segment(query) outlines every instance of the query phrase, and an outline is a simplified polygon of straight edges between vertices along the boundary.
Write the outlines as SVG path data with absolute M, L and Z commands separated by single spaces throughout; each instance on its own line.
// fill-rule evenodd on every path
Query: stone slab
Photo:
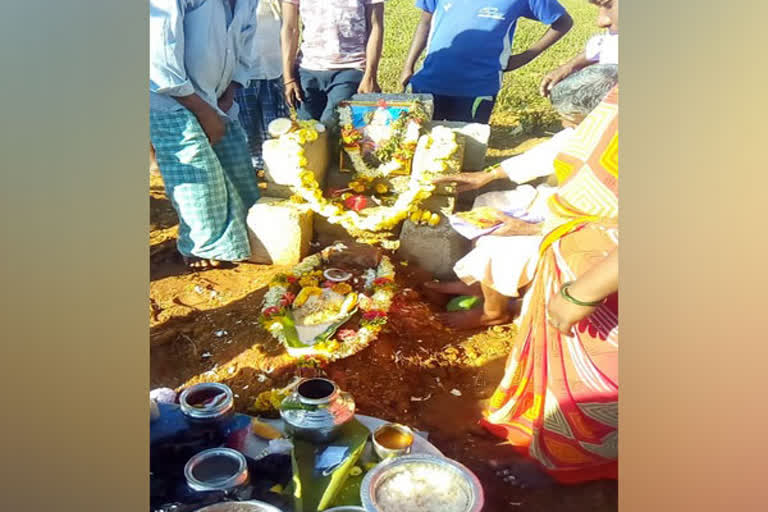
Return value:
M 349 244 L 354 242 L 354 238 L 341 226 L 337 224 L 330 224 L 325 218 L 320 215 L 314 215 L 313 221 L 314 229 L 314 242 L 320 247 L 324 247 L 340 242 Z
M 434 227 L 414 224 L 409 219 L 404 222 L 400 238 L 400 247 L 398 251 L 398 255 L 408 261 L 412 261 L 439 279 L 456 279 L 453 269 L 456 262 L 468 253 L 471 247 L 471 242 L 454 231 L 447 220 L 443 215 L 439 224 Z
M 452 129 L 465 136 L 466 142 L 463 158 L 462 170 L 466 171 L 475 171 L 484 169 L 486 166 L 486 156 L 490 134 L 490 126 L 486 124 L 443 121 L 433 121 L 429 127 L 440 126 L 444 126 Z
M 259 264 L 294 265 L 298 263 L 309 254 L 310 245 L 313 235 L 313 212 L 280 198 L 270 197 L 262 197 L 249 211 L 247 217 L 247 225 L 252 254 L 249 261 Z
M 393 93 L 369 93 L 365 94 L 356 94 L 352 96 L 351 101 L 377 102 L 381 100 L 388 102 L 411 102 L 417 99 L 421 100 L 430 119 L 432 119 L 434 112 L 434 102 L 433 95 L 429 94 L 394 93 Z
M 290 185 L 296 171 L 294 165 L 286 165 L 286 157 L 281 150 L 277 139 L 269 139 L 263 143 L 262 150 L 265 167 L 265 181 L 279 185 Z M 306 143 L 304 148 L 309 170 L 313 172 L 320 186 L 324 187 L 325 179 L 331 155 L 328 132 L 320 133 L 319 138 L 314 141 Z

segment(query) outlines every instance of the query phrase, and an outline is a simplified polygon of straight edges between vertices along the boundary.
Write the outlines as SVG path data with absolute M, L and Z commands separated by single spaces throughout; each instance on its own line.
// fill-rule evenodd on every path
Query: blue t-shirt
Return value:
M 412 77 L 411 84 L 415 91 L 443 95 L 465 97 L 492 96 L 497 94 L 501 86 L 502 73 L 512 52 L 512 43 L 518 18 L 524 17 L 550 25 L 567 12 L 556 0 L 416 0 L 416 7 L 433 14 L 426 56 L 422 69 Z

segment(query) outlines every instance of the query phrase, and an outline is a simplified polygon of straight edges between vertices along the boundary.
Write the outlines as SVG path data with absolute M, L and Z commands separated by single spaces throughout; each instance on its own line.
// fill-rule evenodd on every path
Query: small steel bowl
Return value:
M 197 510 L 196 512 L 284 512 L 276 507 L 267 503 L 259 501 L 251 500 L 252 501 L 232 502 L 226 502 L 210 505 Z
M 352 273 L 346 271 L 342 269 L 334 268 L 330 268 L 325 270 L 323 274 L 326 279 L 333 282 L 343 282 L 348 280 L 353 277 Z
M 226 385 L 218 383 L 199 383 L 184 390 L 179 397 L 180 407 L 187 420 L 193 423 L 214 423 L 225 419 L 233 415 L 234 411 L 234 398 L 232 390 Z M 203 407 L 195 407 L 195 403 L 209 395 L 212 396 L 223 395 L 221 399 L 216 403 Z
M 366 474 L 361 485 L 361 501 L 366 512 L 382 512 L 378 504 L 377 491 L 381 484 L 386 480 L 411 465 L 432 464 L 453 473 L 457 478 L 467 499 L 468 504 L 465 512 L 480 512 L 484 504 L 484 492 L 479 480 L 469 469 L 457 462 L 447 458 L 421 454 L 414 454 L 387 460 L 376 466 Z
M 381 460 L 385 460 L 394 457 L 406 455 L 410 453 L 415 439 L 415 433 L 407 426 L 395 423 L 388 423 L 390 424 L 383 425 L 375 430 L 372 436 L 372 442 L 374 450 Z M 389 448 L 382 445 L 377 441 L 376 436 L 378 433 L 385 429 L 396 429 L 411 436 L 411 443 L 406 447 L 398 449 Z
M 186 464 L 184 470 L 184 476 L 190 489 L 200 492 L 219 491 L 229 492 L 239 488 L 249 482 L 249 476 L 246 459 L 240 452 L 227 448 L 213 448 L 201 452 L 192 457 Z

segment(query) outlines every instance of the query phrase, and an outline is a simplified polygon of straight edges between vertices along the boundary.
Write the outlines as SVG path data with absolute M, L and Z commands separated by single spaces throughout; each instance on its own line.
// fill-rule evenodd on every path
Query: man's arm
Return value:
M 405 62 L 399 81 L 403 91 L 404 91 L 414 73 L 416 63 L 423 52 L 426 46 L 431 26 L 432 12 L 422 11 L 421 17 L 414 33 L 410 49 Z
M 299 5 L 283 1 L 282 4 L 282 17 L 281 40 L 283 71 L 283 78 L 285 86 L 284 92 L 286 101 L 293 109 L 303 99 L 297 73 L 296 65 L 299 43 Z
M 519 54 L 513 55 L 509 58 L 507 65 L 504 71 L 511 71 L 519 68 L 531 62 L 559 40 L 573 27 L 573 20 L 569 14 L 565 12 L 553 23 L 539 41 L 526 50 Z
M 194 114 L 212 144 L 216 144 L 225 134 L 226 126 L 214 108 L 197 95 L 191 81 L 187 75 L 184 62 L 185 54 L 183 22 L 184 14 L 179 2 L 152 0 L 150 4 L 150 91 L 172 97 Z
M 366 48 L 366 60 L 364 76 L 358 88 L 358 93 L 364 93 L 381 92 L 377 79 L 378 70 L 383 46 L 384 22 L 384 2 L 366 5 L 365 8 L 368 32 L 368 36 Z

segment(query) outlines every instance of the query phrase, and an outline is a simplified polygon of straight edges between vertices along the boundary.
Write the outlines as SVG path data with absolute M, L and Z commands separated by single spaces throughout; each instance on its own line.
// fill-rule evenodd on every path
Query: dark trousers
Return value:
M 301 119 L 311 119 L 318 120 L 327 126 L 335 125 L 337 103 L 348 99 L 356 93 L 363 76 L 363 72 L 356 69 L 333 70 L 327 71 L 316 71 L 299 68 L 299 75 L 303 98 L 298 110 L 298 114 Z
M 434 99 L 434 112 L 433 119 L 437 121 L 448 120 L 446 121 L 471 122 L 484 124 L 488 123 L 495 104 L 496 96 L 490 97 L 459 97 L 439 95 L 433 95 Z M 423 93 L 432 94 L 430 91 L 413 89 L 413 93 Z

